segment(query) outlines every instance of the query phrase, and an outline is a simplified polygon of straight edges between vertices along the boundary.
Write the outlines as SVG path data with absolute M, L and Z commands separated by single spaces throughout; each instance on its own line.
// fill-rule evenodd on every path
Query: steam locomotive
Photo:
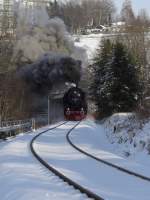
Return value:
M 86 96 L 85 94 L 80 88 L 76 87 L 71 87 L 64 95 L 63 99 L 64 111 L 64 115 L 67 120 L 81 120 L 85 118 L 87 114 L 87 107 Z

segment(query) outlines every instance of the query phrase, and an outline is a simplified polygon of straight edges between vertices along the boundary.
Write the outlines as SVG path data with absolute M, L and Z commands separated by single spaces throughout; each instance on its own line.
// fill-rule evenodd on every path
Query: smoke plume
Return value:
M 55 85 L 59 83 L 63 83 L 68 82 L 78 83 L 80 81 L 81 67 L 81 61 L 77 60 L 74 60 L 73 58 L 54 53 L 49 53 L 36 62 L 30 65 L 25 66 L 19 70 L 19 73 L 22 78 L 26 80 L 26 81 L 30 86 L 32 90 L 32 91 L 37 92 L 46 93 Z
M 18 74 L 28 85 L 29 91 L 28 95 L 30 95 L 31 99 L 31 104 L 34 112 L 41 108 L 41 110 L 46 110 L 47 96 L 50 90 L 58 85 L 65 85 L 66 82 L 78 83 L 80 80 L 82 72 L 82 68 L 85 64 L 87 59 L 86 53 L 84 49 L 75 46 L 73 40 L 71 36 L 68 32 L 64 23 L 60 18 L 54 18 L 50 19 L 44 7 L 31 7 L 27 8 L 21 2 L 17 11 L 18 15 L 16 40 L 14 46 L 14 51 L 12 61 L 18 69 Z
M 40 6 L 41 7 L 31 7 L 27 9 L 26 10 L 24 6 L 21 2 L 20 4 L 18 13 L 17 32 L 17 39 L 15 43 L 14 48 L 13 62 L 20 66 L 21 65 L 35 62 L 43 55 L 49 52 L 55 52 L 64 54 L 78 60 L 81 60 L 84 64 L 86 59 L 86 54 L 84 49 L 75 46 L 72 38 L 70 34 L 67 32 L 66 27 L 64 23 L 61 19 L 57 18 L 55 18 L 49 19 L 49 17 L 44 7 Z

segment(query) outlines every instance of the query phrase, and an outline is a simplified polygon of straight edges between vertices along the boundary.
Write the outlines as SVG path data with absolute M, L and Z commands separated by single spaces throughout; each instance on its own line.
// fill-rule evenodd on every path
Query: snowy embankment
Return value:
M 47 162 L 58 170 L 66 176 L 73 180 L 84 187 L 89 189 L 93 192 L 107 200 L 145 200 L 149 200 L 150 190 L 150 182 L 146 181 L 119 171 L 82 154 L 76 150 L 66 141 L 66 137 L 67 129 L 71 128 L 74 124 L 73 122 L 69 122 L 69 124 L 62 126 L 56 130 L 50 131 L 44 134 L 39 137 L 34 145 L 35 149 L 42 158 Z M 91 151 L 92 148 L 94 153 L 98 151 L 102 154 L 104 153 L 103 158 L 105 155 L 109 155 L 112 159 L 112 160 L 117 158 L 117 156 L 113 154 L 99 149 L 101 149 L 101 144 L 108 142 L 104 139 L 104 129 L 100 126 L 97 127 L 93 122 L 89 121 L 83 121 L 78 129 L 73 130 L 72 134 L 75 142 L 84 147 L 86 147 L 86 151 Z M 93 139 L 91 139 L 90 134 L 92 134 Z M 118 160 L 122 160 L 118 156 Z M 100 135 L 103 135 L 101 138 Z M 124 162 L 127 163 L 127 161 Z
M 3 200 L 62 200 L 67 200 L 65 199 L 74 200 L 84 200 L 88 198 L 84 196 L 86 195 L 81 194 L 73 188 L 62 181 L 52 173 L 46 170 L 32 155 L 30 151 L 29 146 L 31 140 L 37 133 L 46 129 L 45 128 L 33 133 L 23 134 L 16 137 L 8 140 L 4 142 L 0 142 L 0 199 Z
M 114 128 L 115 122 L 111 124 L 111 129 L 105 125 L 109 123 L 107 119 L 106 124 L 96 124 L 90 120 L 85 122 L 84 125 L 79 125 L 76 129 L 70 136 L 71 141 L 78 147 L 84 151 L 96 157 L 120 167 L 124 168 L 131 171 L 135 173 L 137 173 L 150 178 L 150 175 L 149 166 L 144 163 L 136 162 L 133 160 L 128 160 L 126 159 L 118 153 L 121 149 L 117 146 L 114 147 L 110 141 L 108 137 L 109 137 L 113 140 L 115 140 L 115 136 L 113 136 L 114 133 L 110 131 L 114 131 Z M 124 129 L 124 133 L 121 134 L 123 135 L 124 134 L 124 139 L 126 136 L 126 142 L 127 140 L 127 133 L 125 133 L 125 127 Z M 82 128 L 85 128 L 86 126 L 87 131 L 82 131 Z M 150 158 L 148 154 L 147 157 L 150 163 Z M 115 116 L 111 117 L 114 119 L 113 121 L 115 121 Z M 121 125 L 123 126 L 122 121 L 120 120 Z M 117 139 L 116 137 L 116 141 L 118 139 L 119 141 L 119 135 Z M 120 145 L 121 148 L 124 144 Z M 108 133 L 108 129 L 109 131 L 109 135 L 107 135 Z
M 138 118 L 135 114 L 129 113 L 118 113 L 120 114 L 115 114 L 106 120 L 104 124 L 105 131 L 107 138 L 114 153 L 115 153 L 129 159 L 130 160 L 134 160 L 143 164 L 144 165 L 150 166 L 150 123 L 148 119 L 147 120 L 143 120 L 139 119 Z

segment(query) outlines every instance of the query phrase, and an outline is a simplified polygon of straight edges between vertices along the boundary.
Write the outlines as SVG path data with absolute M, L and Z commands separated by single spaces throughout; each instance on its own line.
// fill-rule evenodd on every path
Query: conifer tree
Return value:
M 113 112 L 124 112 L 133 111 L 136 107 L 142 95 L 142 86 L 139 79 L 139 72 L 138 67 L 133 56 L 127 50 L 124 46 L 124 45 L 118 42 L 114 45 L 113 54 L 111 65 L 111 66 L 113 73 L 113 79 L 112 96 L 112 100 L 114 108 L 113 107 Z
M 114 46 L 108 39 L 102 42 L 101 49 L 98 49 L 95 57 L 93 66 L 94 72 L 94 80 L 92 86 L 92 95 L 96 105 L 98 114 L 102 117 L 111 115 L 112 113 L 119 112 L 128 112 L 134 110 L 138 104 L 142 96 L 142 84 L 140 83 L 138 66 L 135 61 L 134 57 L 128 51 L 124 45 L 118 42 Z
M 111 69 L 108 63 L 111 61 L 112 53 L 112 42 L 111 44 L 110 40 L 103 40 L 99 49 L 97 49 L 96 55 L 94 59 L 93 70 L 94 68 L 94 80 L 91 88 L 92 90 L 92 95 L 96 105 L 98 114 L 102 115 L 106 115 L 110 114 L 110 107 L 112 106 L 110 102 L 111 98 L 111 90 L 110 88 L 112 83 L 111 82 L 112 78 L 110 77 L 112 76 Z

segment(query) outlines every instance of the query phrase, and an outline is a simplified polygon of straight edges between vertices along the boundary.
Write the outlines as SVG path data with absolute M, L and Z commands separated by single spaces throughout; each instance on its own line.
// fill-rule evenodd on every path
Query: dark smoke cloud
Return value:
M 77 60 L 74 59 L 68 56 L 63 55 L 54 53 L 51 53 L 43 56 L 41 59 L 34 63 L 29 65 L 27 65 L 20 69 L 19 74 L 27 83 L 30 87 L 33 92 L 38 93 L 47 93 L 54 85 L 63 84 L 66 82 L 72 82 L 77 84 L 80 80 L 81 74 L 81 61 Z

